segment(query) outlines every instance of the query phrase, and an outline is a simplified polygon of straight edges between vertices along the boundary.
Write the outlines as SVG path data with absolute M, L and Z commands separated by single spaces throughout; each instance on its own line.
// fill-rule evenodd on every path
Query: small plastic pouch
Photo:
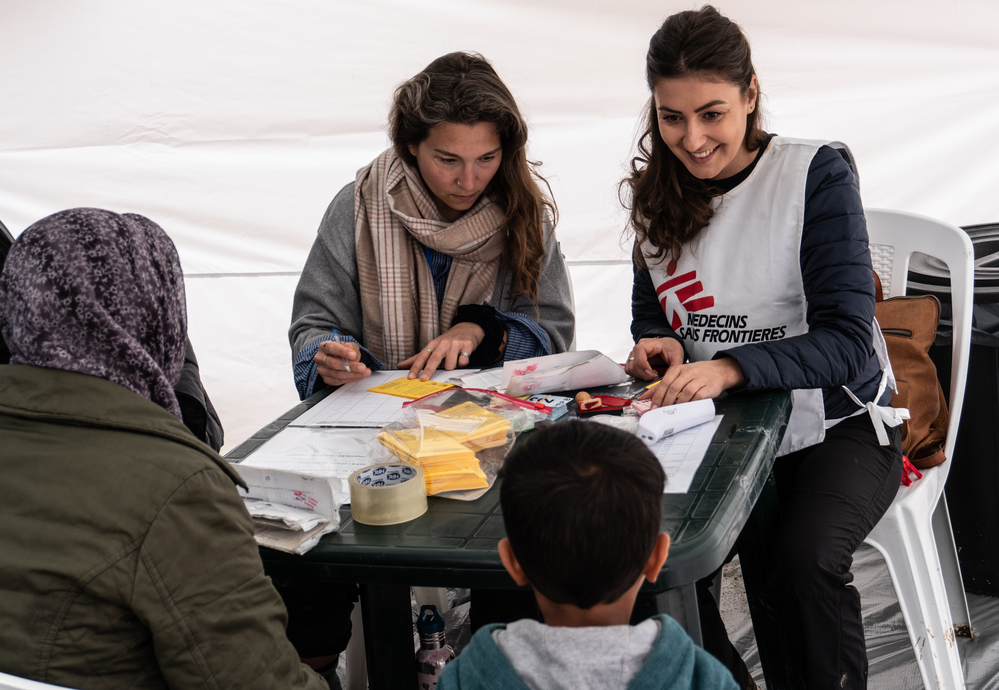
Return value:
M 384 427 L 377 437 L 378 444 L 373 444 L 371 456 L 379 462 L 400 460 L 423 468 L 427 494 L 463 500 L 475 500 L 491 487 L 506 455 L 521 432 L 533 428 L 535 415 L 540 413 L 531 404 L 486 391 L 456 388 L 432 394 L 407 404 L 401 419 Z

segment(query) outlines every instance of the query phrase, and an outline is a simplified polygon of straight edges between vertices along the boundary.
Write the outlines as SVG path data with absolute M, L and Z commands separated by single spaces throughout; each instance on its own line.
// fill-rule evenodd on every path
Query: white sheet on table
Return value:
M 383 370 L 361 380 L 342 386 L 294 420 L 290 426 L 309 427 L 381 427 L 394 421 L 400 416 L 406 398 L 378 393 L 371 393 L 369 389 L 408 375 L 406 370 Z M 449 371 L 438 370 L 431 379 L 444 382 L 453 377 L 466 375 L 475 370 L 456 370 Z
M 686 493 L 689 489 L 693 477 L 703 461 L 711 441 L 724 415 L 716 415 L 713 420 L 671 436 L 665 437 L 651 447 L 666 472 L 667 480 L 664 493 Z
M 347 480 L 351 473 L 376 462 L 369 457 L 366 445 L 372 442 L 380 428 L 317 428 L 289 426 L 279 432 L 241 462 L 241 466 L 275 469 L 337 479 L 341 480 L 335 491 L 335 498 L 339 505 L 350 504 Z

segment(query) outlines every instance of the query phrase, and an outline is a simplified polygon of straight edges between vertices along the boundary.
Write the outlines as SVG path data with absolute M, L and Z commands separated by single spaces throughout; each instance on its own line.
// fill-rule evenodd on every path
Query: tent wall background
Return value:
M 623 358 L 628 351 L 629 245 L 621 239 L 626 217 L 616 197 L 645 101 L 644 56 L 649 38 L 666 14 L 695 4 L 629 0 L 609 5 L 599 0 L 302 0 L 291 4 L 269 0 L 153 2 L 149 0 L 5 0 L 0 6 L 0 94 L 0 216 L 15 235 L 37 219 L 70 206 L 94 206 L 146 215 L 163 226 L 177 244 L 187 276 L 190 328 L 205 382 L 225 425 L 229 448 L 296 402 L 286 332 L 294 287 L 324 210 L 338 189 L 388 144 L 383 128 L 393 87 L 443 52 L 475 49 L 488 57 L 514 92 L 532 126 L 531 157 L 542 161 L 560 208 L 559 240 L 572 268 L 579 319 L 577 346 Z M 788 136 L 837 139 L 849 143 L 861 169 L 865 205 L 918 212 L 961 225 L 999 220 L 999 126 L 999 5 L 988 0 L 959 0 L 954 3 L 844 0 L 834 5 L 777 0 L 764 6 L 750 0 L 718 1 L 717 6 L 744 27 L 752 42 L 772 130 Z

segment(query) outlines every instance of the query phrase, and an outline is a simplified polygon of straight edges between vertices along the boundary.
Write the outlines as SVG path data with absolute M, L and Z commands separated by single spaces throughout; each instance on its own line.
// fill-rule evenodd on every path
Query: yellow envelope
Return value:
M 412 399 L 417 399 L 439 391 L 454 388 L 453 384 L 435 381 L 422 381 L 418 379 L 410 379 L 402 377 L 372 388 L 368 391 Z

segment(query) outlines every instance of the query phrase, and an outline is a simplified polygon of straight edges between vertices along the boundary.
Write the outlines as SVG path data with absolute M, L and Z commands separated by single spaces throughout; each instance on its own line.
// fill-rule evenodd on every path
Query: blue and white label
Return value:
M 362 470 L 354 479 L 359 485 L 377 487 L 390 486 L 400 484 L 416 477 L 418 472 L 415 467 L 401 464 L 382 465 Z

